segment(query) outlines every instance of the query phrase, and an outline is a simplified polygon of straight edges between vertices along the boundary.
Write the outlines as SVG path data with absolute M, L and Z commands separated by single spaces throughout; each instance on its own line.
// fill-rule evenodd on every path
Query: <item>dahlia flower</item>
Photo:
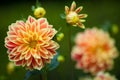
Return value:
M 118 80 L 114 77 L 116 76 L 111 75 L 108 73 L 102 73 L 104 72 L 100 73 L 102 72 L 98 73 L 97 76 L 92 80 Z
M 10 25 L 9 27 L 9 31 L 7 33 L 7 37 L 5 39 L 5 47 L 8 48 L 8 54 L 10 61 L 13 61 L 16 65 L 17 66 L 21 66 L 25 67 L 30 70 L 37 69 L 37 70 L 41 70 L 44 66 L 46 63 L 50 63 L 51 59 L 53 59 L 53 58 L 56 53 L 56 49 L 60 48 L 59 47 L 59 45 L 54 41 L 52 39 L 56 33 L 57 31 L 47 22 L 46 18 L 41 18 L 37 20 L 34 18 L 30 16 L 29 16 L 26 22 L 21 21 L 17 21 L 17 22 Z
M 100 71 L 108 70 L 112 69 L 113 65 L 113 59 L 117 57 L 118 56 L 118 52 L 114 44 L 114 40 L 111 38 L 110 37 L 108 33 L 103 31 L 104 30 L 100 30 L 96 28 L 92 28 L 94 29 L 86 29 L 85 32 L 78 33 L 78 34 L 75 40 L 76 46 L 73 48 L 72 53 L 72 59 L 76 61 L 77 61 L 77 63 L 76 67 L 79 68 L 83 69 L 85 72 L 89 72 L 93 74 L 95 74 Z
M 75 1 L 73 1 L 70 8 L 67 6 L 65 6 L 66 19 L 67 23 L 71 24 L 73 26 L 79 26 L 81 28 L 85 28 L 84 24 L 81 23 L 84 22 L 85 22 L 85 20 L 81 18 L 86 18 L 87 16 L 87 14 L 77 14 L 84 8 L 82 6 L 78 7 L 75 11 L 76 5 Z

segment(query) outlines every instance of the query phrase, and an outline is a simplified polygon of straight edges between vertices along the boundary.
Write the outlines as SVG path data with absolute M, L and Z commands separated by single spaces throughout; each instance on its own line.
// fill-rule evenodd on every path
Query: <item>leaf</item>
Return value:
M 59 64 L 59 61 L 58 63 L 57 58 L 59 54 L 57 53 L 51 61 L 51 64 L 48 65 L 48 70 L 50 71 L 56 68 Z
M 37 70 L 32 70 L 34 71 L 27 71 L 25 76 L 24 79 L 24 80 L 28 80 L 30 77 L 30 76 L 34 75 L 38 75 L 41 74 L 41 71 Z
M 66 17 L 65 13 L 61 13 L 63 14 L 60 14 L 60 16 L 62 19 L 66 19 Z
M 27 71 L 25 76 L 24 79 L 24 80 L 28 80 L 31 75 L 32 75 L 31 71 Z
M 33 12 L 35 10 L 35 6 L 33 6 L 31 8 Z

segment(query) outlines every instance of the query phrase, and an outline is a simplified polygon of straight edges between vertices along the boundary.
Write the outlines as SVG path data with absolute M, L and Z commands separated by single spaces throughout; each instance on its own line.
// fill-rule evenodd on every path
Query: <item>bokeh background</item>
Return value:
M 66 21 L 60 17 L 60 14 L 64 13 L 64 6 L 66 5 L 70 6 L 72 2 L 72 0 L 39 0 L 44 8 L 45 8 L 47 13 L 46 12 L 45 18 L 46 16 L 50 24 L 55 25 L 53 26 L 57 29 L 59 29 L 61 26 L 62 28 L 61 32 L 63 32 L 65 36 L 63 40 L 60 42 L 59 43 L 61 46 L 59 50 L 60 54 L 64 56 L 65 57 L 65 61 L 58 66 L 57 68 L 52 71 L 48 73 L 48 80 L 78 80 L 79 77 L 84 77 L 85 75 L 89 75 L 80 70 L 75 69 L 75 62 L 71 60 L 71 55 L 69 49 L 69 44 L 68 42 L 69 36 L 68 30 L 66 26 Z M 8 30 L 8 26 L 12 23 L 16 22 L 16 20 L 26 19 L 29 15 L 32 15 L 33 17 L 33 13 L 31 9 L 32 5 L 35 5 L 36 1 L 37 0 L 1 0 L 0 3 L 0 80 L 24 80 L 24 77 L 27 71 L 25 68 L 19 67 L 11 74 L 8 74 L 6 68 L 7 65 L 9 61 L 8 59 L 7 50 L 4 46 L 4 38 L 6 37 L 6 33 Z M 120 38 L 119 34 L 120 34 L 119 30 L 120 22 L 120 1 L 118 0 L 75 0 L 77 4 L 77 7 L 82 5 L 84 8 L 81 13 L 87 13 L 88 15 L 87 21 L 85 23 L 86 28 L 90 28 L 95 26 L 101 28 L 105 29 L 105 30 L 109 31 L 110 35 L 116 40 L 116 48 L 117 46 L 119 52 L 120 48 Z M 109 72 L 117 77 L 118 80 L 120 80 L 120 57 L 118 57 L 115 61 L 114 69 L 110 71 Z M 73 39 L 77 33 L 78 32 L 84 31 L 85 30 L 75 27 L 77 28 L 72 27 L 72 32 L 71 30 L 72 37 L 71 42 L 73 46 L 74 44 Z M 40 80 L 40 76 L 38 75 L 34 75 L 30 77 L 29 80 Z M 112 28 L 115 23 L 116 27 L 117 25 L 118 33 L 114 33 L 112 29 L 114 28 Z

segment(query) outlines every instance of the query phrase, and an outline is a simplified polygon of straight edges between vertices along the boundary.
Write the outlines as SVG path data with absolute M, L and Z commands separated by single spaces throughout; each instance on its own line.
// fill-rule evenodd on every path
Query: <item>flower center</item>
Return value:
M 32 40 L 29 44 L 30 47 L 33 48 L 37 45 L 37 41 L 35 39 L 33 42 Z
M 75 12 L 71 12 L 67 15 L 67 19 L 68 23 L 74 24 L 78 23 L 79 19 L 78 14 Z

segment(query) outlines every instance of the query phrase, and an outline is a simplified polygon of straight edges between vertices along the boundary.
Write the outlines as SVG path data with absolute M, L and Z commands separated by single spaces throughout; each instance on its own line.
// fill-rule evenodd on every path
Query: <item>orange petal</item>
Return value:
M 24 27 L 25 25 L 26 24 L 22 21 L 17 21 L 16 23 L 21 26 Z
M 77 13 L 79 13 L 83 8 L 83 6 L 78 7 L 75 11 Z
M 67 6 L 65 6 L 65 13 L 68 14 L 69 12 L 69 7 Z
M 27 22 L 32 23 L 37 20 L 34 19 L 36 18 L 33 18 L 31 15 L 30 17 L 29 15 L 28 20 Z
M 46 61 L 45 59 L 46 63 L 50 63 L 51 61 L 51 59 L 46 59 Z
M 31 58 L 31 53 L 29 52 L 25 54 L 25 60 L 29 60 L 27 59 Z
M 10 53 L 11 54 L 13 54 L 17 52 L 18 47 L 15 47 L 15 49 L 14 47 Z
M 30 57 L 27 61 L 27 66 L 30 66 L 32 63 L 33 57 Z
M 37 64 L 34 58 L 32 60 L 32 66 L 36 69 L 38 65 Z
M 85 28 L 84 23 L 83 25 L 80 21 L 78 24 L 79 27 L 84 29 Z
M 17 46 L 17 44 L 12 42 L 13 41 L 9 41 L 7 42 L 6 43 L 6 47 L 8 47 L 13 48 Z
M 26 60 L 23 59 L 22 62 L 22 63 L 23 68 L 26 64 Z
M 40 29 L 48 28 L 48 24 L 49 23 L 45 22 L 44 23 L 40 25 Z
M 16 66 L 18 66 L 22 65 L 22 60 L 15 62 Z
M 14 61 L 19 61 L 20 59 L 20 53 L 17 53 L 19 54 L 14 57 Z
M 43 58 L 48 59 L 48 58 L 47 54 L 43 53 L 44 52 L 39 52 L 39 55 Z
M 45 19 L 47 18 L 41 18 L 39 19 L 38 20 L 38 21 L 40 25 L 48 20 Z
M 75 7 L 76 9 L 76 4 L 74 0 L 71 5 L 70 11 L 74 11 Z

